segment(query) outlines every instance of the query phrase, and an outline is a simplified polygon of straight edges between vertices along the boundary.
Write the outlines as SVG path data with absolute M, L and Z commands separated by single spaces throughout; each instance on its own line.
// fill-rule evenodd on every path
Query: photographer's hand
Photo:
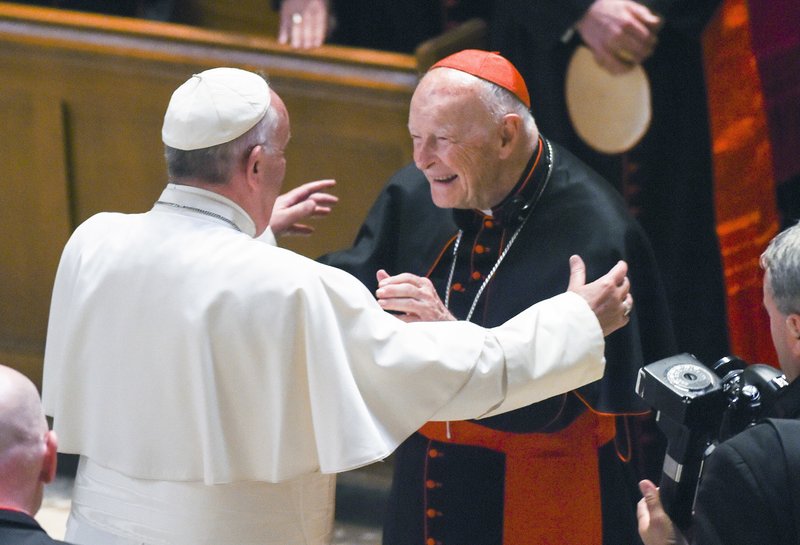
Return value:
M 638 532 L 645 545 L 687 545 L 686 540 L 678 530 L 664 510 L 660 498 L 659 490 L 650 480 L 643 480 L 638 484 L 643 497 L 639 502 L 637 506 Z

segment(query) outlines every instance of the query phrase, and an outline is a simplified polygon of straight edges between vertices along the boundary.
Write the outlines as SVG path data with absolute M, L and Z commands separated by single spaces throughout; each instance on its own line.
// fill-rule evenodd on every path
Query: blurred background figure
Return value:
M 455 25 L 474 17 L 489 18 L 491 2 L 477 0 L 408 0 L 404 1 L 388 0 L 275 0 L 272 5 L 280 10 L 279 42 L 302 48 L 316 47 L 325 42 L 341 45 L 410 53 L 422 42 L 438 35 Z

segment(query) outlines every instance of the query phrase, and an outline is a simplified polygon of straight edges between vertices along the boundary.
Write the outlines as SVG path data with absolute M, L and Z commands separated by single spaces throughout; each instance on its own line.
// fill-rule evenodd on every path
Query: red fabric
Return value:
M 726 0 L 705 31 L 704 48 L 713 150 L 717 227 L 722 252 L 726 286 L 730 337 L 732 352 L 748 361 L 771 363 L 777 362 L 770 334 L 768 317 L 762 305 L 762 275 L 758 258 L 778 229 L 772 158 L 759 76 L 752 50 L 749 28 L 749 15 L 745 0 Z
M 456 53 L 444 58 L 433 65 L 431 69 L 446 67 L 462 71 L 491 82 L 510 91 L 520 99 L 530 109 L 530 99 L 528 90 L 524 80 L 516 68 L 507 60 L 496 52 L 468 49 Z
M 560 545 L 567 544 L 602 545 L 602 519 L 597 449 L 613 439 L 616 431 L 614 418 L 587 411 L 561 432 L 548 434 L 521 434 L 498 431 L 467 421 L 450 422 L 450 439 L 447 433 L 447 424 L 443 422 L 428 422 L 419 432 L 425 436 L 439 442 L 478 446 L 506 453 L 506 477 L 504 485 L 504 512 L 514 514 L 504 517 L 503 542 L 515 544 Z

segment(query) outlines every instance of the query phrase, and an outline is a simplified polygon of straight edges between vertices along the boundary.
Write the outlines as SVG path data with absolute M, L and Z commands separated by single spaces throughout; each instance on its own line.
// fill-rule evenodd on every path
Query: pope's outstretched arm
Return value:
M 601 278 L 586 285 L 584 262 L 577 256 L 572 256 L 570 263 L 571 274 L 568 290 L 561 295 L 539 302 L 501 325 L 490 329 L 484 340 L 483 352 L 465 385 L 446 405 L 440 408 L 430 420 L 457 420 L 488 417 L 520 408 L 561 393 L 567 392 L 602 378 L 605 368 L 603 337 L 625 325 L 633 303 L 630 293 L 630 283 L 626 276 L 627 264 L 621 261 Z M 501 384 L 486 379 L 496 371 L 493 363 L 499 359 L 504 363 Z M 481 398 L 498 400 L 481 414 L 474 414 Z
M 573 255 L 570 259 L 570 279 L 567 291 L 575 292 L 585 299 L 594 313 L 605 336 L 627 324 L 633 301 L 630 291 L 630 283 L 627 277 L 627 264 L 623 261 L 618 262 L 606 275 L 588 284 L 585 283 L 586 273 L 585 264 L 579 256 Z M 391 276 L 384 270 L 379 270 L 377 274 L 378 286 L 376 296 L 379 303 L 385 310 L 397 313 L 398 317 L 406 322 L 441 321 L 456 320 L 440 299 L 432 283 L 428 278 L 408 273 Z

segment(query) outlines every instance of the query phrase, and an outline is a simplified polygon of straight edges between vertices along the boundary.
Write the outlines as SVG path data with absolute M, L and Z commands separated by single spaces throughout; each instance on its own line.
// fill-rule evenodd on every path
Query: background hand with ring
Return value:
M 292 48 L 306 49 L 320 46 L 328 36 L 330 28 L 329 0 L 284 0 L 281 5 L 280 24 L 278 38 L 280 44 L 289 44 Z

